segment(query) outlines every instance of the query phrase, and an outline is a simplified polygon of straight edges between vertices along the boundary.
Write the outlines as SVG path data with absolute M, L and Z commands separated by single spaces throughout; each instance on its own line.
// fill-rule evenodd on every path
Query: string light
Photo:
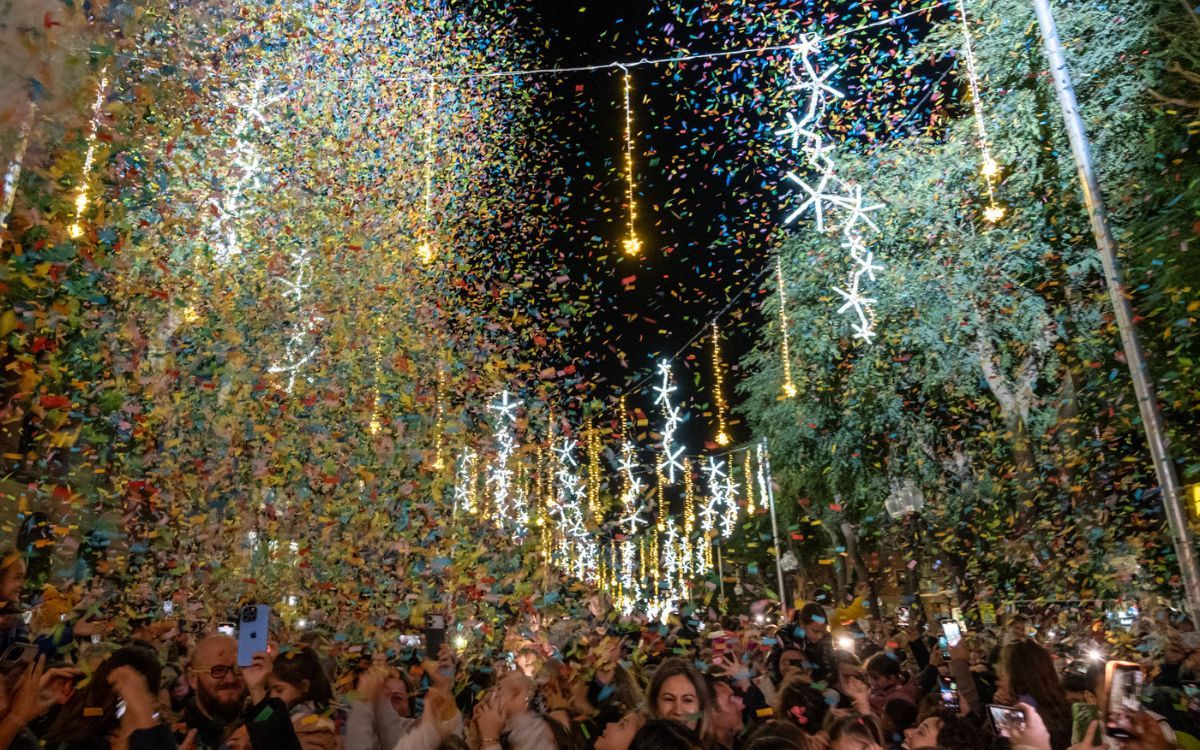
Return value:
M 882 204 L 865 204 L 861 187 L 837 177 L 832 144 L 826 142 L 820 129 L 826 117 L 826 108 L 830 101 L 844 96 L 826 82 L 839 67 L 833 66 L 819 72 L 814 58 L 818 50 L 818 39 L 805 35 L 794 48 L 798 64 L 793 67 L 796 82 L 790 89 L 804 94 L 798 103 L 799 115 L 787 113 L 788 126 L 776 134 L 788 138 L 794 150 L 800 150 L 818 179 L 811 183 L 794 173 L 787 173 L 787 179 L 800 187 L 807 196 L 785 219 L 785 224 L 790 224 L 806 213 L 812 212 L 817 231 L 840 232 L 853 265 L 846 288 L 831 288 L 844 300 L 838 314 L 852 313 L 857 320 L 852 325 L 853 337 L 869 343 L 875 334 L 873 307 L 875 300 L 865 296 L 862 289 L 863 278 L 875 281 L 875 272 L 882 269 L 866 246 L 862 234 L 865 229 L 880 231 L 869 214 L 882 208 Z M 785 396 L 792 397 L 795 389 L 785 381 Z
M 664 359 L 658 364 L 658 372 L 662 379 L 662 383 L 653 387 L 656 392 L 655 405 L 661 405 L 665 421 L 662 433 L 662 458 L 658 465 L 660 472 L 665 470 L 670 484 L 676 484 L 676 471 L 683 468 L 679 460 L 684 451 L 684 446 L 675 447 L 673 441 L 674 434 L 681 420 L 680 409 L 671 403 L 671 394 L 677 389 L 673 382 L 670 363 Z
M 980 86 L 968 20 L 966 4 L 963 0 L 959 0 L 959 15 L 963 33 L 963 49 L 972 107 L 978 135 L 978 142 L 982 157 L 981 162 L 981 174 L 986 185 L 988 204 L 984 210 L 984 219 L 990 223 L 996 223 L 1004 217 L 1006 211 L 996 202 L 996 184 L 1000 175 L 1000 168 L 992 156 L 989 137 L 988 137 L 980 92 Z
M 306 301 L 305 293 L 309 286 L 308 277 L 311 255 L 307 247 L 297 242 L 289 254 L 290 275 L 272 277 L 285 288 L 282 296 L 289 298 L 293 319 L 292 329 L 285 342 L 283 358 L 268 369 L 269 374 L 287 374 L 286 392 L 292 394 L 300 371 L 311 361 L 319 348 L 308 343 L 313 330 L 324 319 L 316 314 Z M 306 381 L 313 382 L 310 375 Z
M 265 109 L 283 98 L 281 94 L 263 98 L 264 78 L 258 77 L 247 94 L 239 94 L 237 99 L 239 112 L 233 135 L 233 163 L 237 175 L 224 192 L 221 200 L 209 200 L 215 215 L 210 229 L 215 237 L 214 262 L 226 266 L 234 257 L 243 254 L 239 235 L 241 222 L 246 218 L 243 203 L 248 192 L 263 186 L 264 160 L 253 140 L 254 132 L 260 129 L 270 132 Z
M 425 144 L 424 167 L 425 186 L 424 195 L 425 201 L 423 222 L 422 239 L 418 247 L 418 255 L 422 262 L 428 264 L 434 259 L 436 252 L 432 237 L 433 191 L 434 117 L 436 110 L 436 81 L 430 79 L 426 107 L 426 140 Z
M 443 397 L 444 370 L 439 363 L 435 391 L 435 459 L 433 465 L 434 471 L 440 471 L 445 467 L 444 454 L 444 420 Z M 524 502 L 518 506 L 523 509 Z
M 684 460 L 684 500 L 683 531 L 680 544 L 681 548 L 679 556 L 681 563 L 682 573 L 689 575 L 693 573 L 694 569 L 691 547 L 692 536 L 695 528 L 695 495 L 691 460 Z
M 498 528 L 510 514 L 509 502 L 512 495 L 512 481 L 514 472 L 509 462 L 516 448 L 516 441 L 512 429 L 515 424 L 517 408 L 522 405 L 522 401 L 512 398 L 508 391 L 504 390 L 499 399 L 488 406 L 489 410 L 496 414 L 495 439 L 497 448 L 495 459 L 489 469 L 486 482 L 492 489 L 494 519 Z
M 601 446 L 598 432 L 592 419 L 588 417 L 585 423 L 585 432 L 587 443 L 587 456 L 588 464 L 587 468 L 588 480 L 587 486 L 588 500 L 588 506 L 594 524 L 597 528 L 602 525 L 604 517 L 604 510 L 602 506 L 600 489 L 601 481 L 601 469 L 600 460 Z
M 746 450 L 743 455 L 743 480 L 746 491 L 746 500 L 747 514 L 752 516 L 755 512 L 754 495 L 751 450 Z
M 461 452 L 457 463 L 457 469 L 454 493 L 454 505 L 456 509 L 460 508 L 466 513 L 474 513 L 476 509 L 475 505 L 476 495 L 476 479 L 475 466 L 477 455 L 468 447 L 464 447 Z
M 783 372 L 783 378 L 782 393 L 785 398 L 793 398 L 798 394 L 792 378 L 791 364 L 789 346 L 789 325 L 787 315 L 787 306 L 786 287 L 784 278 L 781 257 L 776 258 L 776 271 L 779 294 L 779 322 L 781 333 L 781 360 Z
M 83 166 L 80 183 L 75 200 L 75 219 L 69 229 L 69 233 L 72 238 L 78 238 L 83 234 L 82 217 L 88 203 L 90 174 L 94 161 L 100 114 L 105 98 L 105 93 L 108 85 L 107 66 L 101 72 L 97 90 L 96 98 L 93 105 L 90 129 L 87 141 L 88 145 Z
M 715 441 L 719 446 L 727 446 L 730 442 L 730 438 L 727 432 L 727 419 L 726 414 L 727 406 L 723 391 L 723 378 L 720 349 L 720 332 L 717 321 L 713 320 L 712 327 L 713 361 L 714 377 L 714 399 L 718 430 Z
M 625 138 L 628 220 L 628 235 L 624 241 L 624 249 L 626 254 L 632 256 L 639 255 L 641 248 L 641 243 L 637 236 L 636 229 L 636 213 L 633 135 L 633 128 L 631 94 L 632 89 L 631 74 L 627 68 L 622 66 L 625 114 Z
M 720 507 L 724 497 L 725 485 L 724 481 L 726 477 L 724 460 L 710 457 L 704 470 L 707 475 L 706 482 L 708 489 L 707 498 L 699 514 L 701 530 L 705 537 L 709 537 L 714 530 Z
M 723 511 L 721 521 L 721 537 L 726 540 L 731 537 L 737 522 L 738 508 L 736 495 L 737 487 L 733 480 L 733 470 L 731 465 L 724 481 L 722 495 L 722 505 Z

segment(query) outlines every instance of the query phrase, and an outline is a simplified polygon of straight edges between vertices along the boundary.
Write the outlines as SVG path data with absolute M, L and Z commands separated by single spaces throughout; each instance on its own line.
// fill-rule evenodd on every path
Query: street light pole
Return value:
M 758 458 L 761 471 L 765 472 L 768 505 L 770 513 L 772 532 L 772 539 L 775 551 L 775 563 L 783 621 L 787 620 L 790 609 L 788 601 L 789 595 L 786 589 L 781 559 L 780 543 L 773 489 L 771 485 L 771 477 L 769 456 L 765 439 L 758 445 Z
M 1108 221 L 1106 209 L 1092 162 L 1091 151 L 1051 9 L 1048 0 L 1033 0 L 1050 69 L 1066 126 L 1093 233 L 1101 259 L 1110 296 L 1113 304 L 1125 356 L 1131 375 L 1147 440 L 1151 453 L 1180 569 L 1187 606 L 1194 620 L 1200 616 L 1200 579 L 1192 536 L 1182 503 L 1182 496 L 1152 381 L 1149 374 L 1144 352 L 1134 325 L 1132 308 L 1124 286 L 1123 275 Z

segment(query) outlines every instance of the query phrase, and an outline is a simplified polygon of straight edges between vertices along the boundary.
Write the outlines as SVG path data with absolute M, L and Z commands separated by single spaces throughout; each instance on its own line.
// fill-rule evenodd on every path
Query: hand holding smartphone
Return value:
M 425 618 L 424 640 L 425 644 L 425 658 L 431 660 L 437 660 L 441 647 L 445 642 L 446 619 L 444 614 L 438 613 L 426 613 Z
M 1137 737 L 1136 730 L 1138 715 L 1144 711 L 1141 701 L 1141 696 L 1144 676 L 1140 666 L 1132 662 L 1110 661 L 1105 664 L 1105 679 L 1101 710 L 1107 736 L 1119 739 L 1129 739 Z
M 988 711 L 990 722 L 996 735 L 1005 738 L 1011 738 L 1014 731 L 1019 733 L 1024 732 L 1026 719 L 1023 712 L 1019 709 L 1014 707 L 993 704 L 988 706 Z

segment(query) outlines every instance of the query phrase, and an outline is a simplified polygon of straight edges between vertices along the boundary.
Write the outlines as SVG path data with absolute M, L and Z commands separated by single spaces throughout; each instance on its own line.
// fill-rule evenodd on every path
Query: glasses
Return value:
M 207 674 L 216 680 L 222 680 L 231 674 L 235 676 L 241 676 L 242 672 L 241 668 L 237 666 L 223 665 L 216 665 L 208 668 L 194 668 L 190 670 L 194 673 L 203 674 Z

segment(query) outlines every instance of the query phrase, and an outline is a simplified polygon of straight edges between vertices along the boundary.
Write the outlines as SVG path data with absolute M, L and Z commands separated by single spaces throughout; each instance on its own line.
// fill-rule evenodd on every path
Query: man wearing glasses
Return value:
M 254 750 L 300 750 L 300 745 L 291 724 L 286 706 L 280 700 L 266 696 L 265 681 L 272 668 L 268 654 L 256 654 L 254 665 L 243 669 L 237 666 L 237 641 L 230 636 L 212 635 L 198 641 L 188 672 L 189 683 L 194 693 L 181 715 L 177 734 L 181 740 L 195 730 L 195 750 L 215 750 L 220 747 L 231 729 L 244 722 Z M 247 706 L 247 693 L 253 705 Z

